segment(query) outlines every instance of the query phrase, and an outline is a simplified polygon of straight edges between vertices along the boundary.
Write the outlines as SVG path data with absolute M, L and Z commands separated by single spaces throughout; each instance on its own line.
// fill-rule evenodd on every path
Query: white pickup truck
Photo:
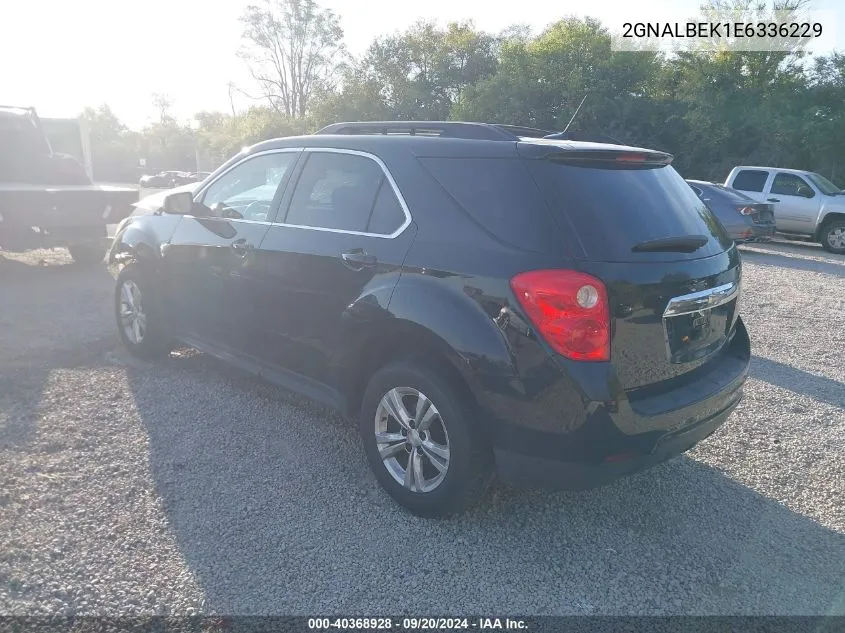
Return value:
M 758 201 L 772 203 L 777 232 L 785 234 L 804 237 L 821 243 L 827 251 L 845 255 L 845 192 L 818 173 L 799 170 L 768 167 L 738 166 L 732 170 L 723 184 L 738 190 Z

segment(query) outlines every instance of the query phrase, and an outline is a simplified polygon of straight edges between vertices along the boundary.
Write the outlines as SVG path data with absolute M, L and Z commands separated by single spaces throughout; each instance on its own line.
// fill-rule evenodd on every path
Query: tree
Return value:
M 845 181 L 845 112 L 842 107 L 845 97 L 845 54 L 834 53 L 829 56 L 816 59 L 810 75 L 810 86 L 803 113 L 802 125 L 799 131 L 802 149 L 809 150 L 806 162 L 814 169 L 822 173 L 838 185 L 842 186 Z
M 312 96 L 318 91 L 331 89 L 345 54 L 339 18 L 329 10 L 321 10 L 313 0 L 266 0 L 263 6 L 251 5 L 247 7 L 241 19 L 244 26 L 243 36 L 247 43 L 239 54 L 247 61 L 252 75 L 260 87 L 261 95 L 277 113 L 291 119 L 304 117 L 308 111 Z
M 97 108 L 85 108 L 80 117 L 85 122 L 90 142 L 92 163 L 95 179 L 109 181 L 135 180 L 138 160 L 139 135 L 127 129 L 107 105 L 103 104 Z
M 378 99 L 391 118 L 432 120 L 447 119 L 451 109 L 464 89 L 487 77 L 492 76 L 496 69 L 497 38 L 476 29 L 471 21 L 449 23 L 444 29 L 429 21 L 420 21 L 403 33 L 379 38 L 370 46 L 349 86 L 349 93 L 359 96 L 366 93 L 371 105 L 373 98 Z
M 172 119 L 169 112 L 173 102 L 168 95 L 160 93 L 154 93 L 152 96 L 152 102 L 159 114 L 159 122 L 163 124 L 167 121 Z
M 798 167 L 807 165 L 802 134 L 806 118 L 803 107 L 808 95 L 808 79 L 803 66 L 804 53 L 798 48 L 784 45 L 777 50 L 742 50 L 745 46 L 738 40 L 722 46 L 702 48 L 696 45 L 679 52 L 665 64 L 662 75 L 663 85 L 655 102 L 661 108 L 675 113 L 657 133 L 677 153 L 675 165 L 691 177 L 722 180 L 734 165 L 744 163 Z M 701 8 L 705 19 L 712 22 L 741 21 L 753 23 L 781 19 L 783 15 L 798 17 L 806 4 L 806 0 L 776 0 L 771 11 L 760 0 L 713 0 Z
M 529 38 L 520 33 L 502 43 L 496 75 L 466 88 L 452 112 L 453 119 L 479 120 L 536 126 L 553 130 L 563 130 L 586 93 L 590 94 L 571 129 L 598 131 L 626 140 L 638 137 L 639 119 L 646 115 L 649 91 L 660 70 L 662 58 L 658 53 L 650 52 L 635 53 L 610 51 L 610 34 L 596 19 L 567 18 L 550 26 L 536 38 Z
M 147 157 L 149 169 L 193 169 L 197 150 L 204 168 L 216 166 L 247 145 L 274 137 L 308 133 L 328 123 L 345 120 L 428 119 L 476 120 L 531 125 L 561 131 L 586 93 L 587 99 L 570 130 L 603 132 L 626 143 L 669 151 L 675 155 L 674 165 L 684 176 L 721 180 L 733 165 L 757 163 L 817 170 L 837 182 L 845 179 L 845 55 L 835 53 L 809 61 L 801 50 L 788 47 L 771 51 L 747 51 L 728 46 L 679 50 L 669 57 L 656 52 L 612 52 L 608 30 L 595 19 L 565 18 L 534 37 L 526 27 L 514 26 L 496 36 L 476 29 L 471 22 L 446 24 L 420 21 L 403 32 L 376 38 L 360 60 L 346 65 L 337 18 L 305 0 L 271 0 L 266 6 L 249 8 L 244 16 L 251 45 L 249 59 L 258 78 L 267 76 L 266 104 L 236 112 L 232 96 L 241 89 L 229 85 L 231 113 L 200 112 L 193 130 L 170 117 L 170 99 L 160 94 L 154 100 L 159 119 L 140 133 L 128 131 L 106 105 L 83 112 L 91 131 L 95 172 L 137 169 L 137 157 Z M 711 0 L 701 11 L 739 12 L 751 20 L 771 15 L 769 8 L 800 14 L 807 0 Z

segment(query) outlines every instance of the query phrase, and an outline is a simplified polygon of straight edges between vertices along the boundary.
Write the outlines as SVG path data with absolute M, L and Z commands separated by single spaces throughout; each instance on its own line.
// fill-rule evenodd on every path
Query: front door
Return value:
M 178 332 L 220 346 L 238 349 L 254 314 L 253 289 L 254 279 L 252 275 L 256 258 L 256 251 L 270 226 L 269 219 L 276 208 L 299 155 L 298 151 L 272 151 L 250 157 L 232 167 L 206 186 L 196 197 L 199 213 L 183 218 L 163 254 L 165 272 L 168 276 L 169 303 L 172 307 Z
M 814 234 L 821 196 L 805 179 L 796 174 L 781 172 L 777 172 L 772 182 L 767 201 L 773 204 L 777 229 L 781 231 L 806 235 Z
M 331 385 L 333 381 L 333 360 L 346 342 L 341 338 L 357 327 L 383 315 L 386 301 L 399 275 L 403 261 L 415 234 L 415 228 L 399 191 L 383 164 L 376 157 L 353 151 L 307 148 L 303 156 L 303 165 L 292 193 L 286 197 L 279 223 L 272 225 L 261 246 L 258 269 L 261 280 L 260 347 L 257 351 L 264 361 Z

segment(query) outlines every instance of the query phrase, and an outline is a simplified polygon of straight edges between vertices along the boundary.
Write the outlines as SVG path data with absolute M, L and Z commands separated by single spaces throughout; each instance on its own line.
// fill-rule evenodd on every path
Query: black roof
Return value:
M 467 122 L 419 121 L 339 122 L 325 127 L 313 134 L 267 140 L 245 149 L 246 153 L 294 147 L 328 147 L 377 153 L 407 150 L 415 156 L 454 156 L 504 157 L 517 155 L 517 145 L 530 146 L 525 149 L 533 154 L 572 150 L 591 151 L 641 151 L 671 157 L 662 152 L 620 144 L 610 137 L 576 133 L 556 134 L 533 127 Z
M 545 136 L 553 132 L 532 127 L 470 122 L 418 121 L 375 121 L 371 122 L 345 122 L 329 125 L 316 132 L 317 135 L 383 135 L 422 136 L 445 138 L 457 138 L 471 140 L 485 140 L 514 141 L 521 137 L 530 137 L 537 138 Z

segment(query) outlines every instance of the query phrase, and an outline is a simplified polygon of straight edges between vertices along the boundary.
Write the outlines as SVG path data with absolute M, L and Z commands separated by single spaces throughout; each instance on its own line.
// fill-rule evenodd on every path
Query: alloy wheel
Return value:
M 136 346 L 141 343 L 146 332 L 146 315 L 143 309 L 141 290 L 133 280 L 125 280 L 122 285 L 120 291 L 120 302 L 119 313 L 121 325 L 128 340 Z
M 839 226 L 828 233 L 827 238 L 828 243 L 832 248 L 837 249 L 845 248 L 845 227 Z
M 422 493 L 431 492 L 442 483 L 448 471 L 450 460 L 450 444 L 446 426 L 436 407 L 427 396 L 415 388 L 407 387 L 396 387 L 387 392 L 380 401 L 375 416 L 375 435 L 377 447 L 383 464 L 394 480 L 411 492 Z

